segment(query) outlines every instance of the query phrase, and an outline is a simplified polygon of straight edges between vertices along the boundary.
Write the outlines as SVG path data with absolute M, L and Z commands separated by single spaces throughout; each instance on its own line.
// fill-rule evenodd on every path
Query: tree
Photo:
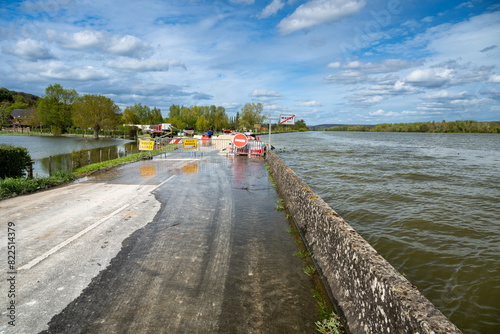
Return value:
M 228 118 L 224 107 L 217 107 L 214 114 L 213 119 L 213 127 L 215 132 L 220 129 L 221 130 L 227 126 L 229 122 L 228 123 Z
M 202 115 L 197 119 L 196 124 L 196 129 L 199 131 L 203 131 L 209 128 L 209 124 L 208 120 L 206 120 L 205 116 Z
M 45 93 L 46 93 L 45 97 L 40 100 L 38 107 L 38 117 L 42 125 L 52 126 L 54 135 L 60 134 L 66 128 L 72 126 L 72 119 L 71 110 L 73 102 L 78 98 L 78 94 L 74 89 L 70 90 L 64 89 L 59 83 L 54 85 L 49 85 L 46 89 Z
M 161 110 L 155 107 L 151 110 L 149 106 L 142 105 L 141 103 L 137 103 L 132 106 L 128 106 L 124 111 L 124 114 L 129 121 L 125 122 L 127 124 L 150 124 L 148 125 L 155 124 L 159 124 L 163 122 L 163 118 L 161 112 Z M 131 115 L 131 112 L 137 116 L 136 118 Z M 130 120 L 134 120 L 134 122 L 130 122 Z
M 11 113 L 11 112 L 8 107 L 8 102 L 1 102 L 0 105 L 0 127 L 6 126 L 10 126 L 12 122 L 11 121 L 9 117 Z
M 263 107 L 261 103 L 246 103 L 242 109 L 241 108 L 242 113 L 241 115 L 240 126 L 249 129 L 253 129 L 255 124 L 259 124 L 263 122 L 263 117 L 261 114 L 263 110 Z
M 24 109 L 28 108 L 29 104 L 25 102 L 22 96 L 21 95 L 17 95 L 14 100 L 14 101 L 8 108 L 10 112 L 11 112 L 16 109 Z
M 154 107 L 151 112 L 152 116 L 152 124 L 159 124 L 163 123 L 163 117 L 159 108 Z
M 124 111 L 122 115 L 122 123 L 125 124 L 139 124 L 140 122 L 139 116 L 135 113 L 134 112 L 131 108 L 127 107 Z
M 0 88 L 0 102 L 5 102 L 12 103 L 14 100 L 13 93 L 7 89 L 5 88 Z
M 26 122 L 31 128 L 35 128 L 40 126 L 40 122 L 38 116 L 38 111 L 36 107 L 32 106 L 27 109 L 26 118 Z
M 94 132 L 94 138 L 98 139 L 99 129 L 116 127 L 120 118 L 119 108 L 112 100 L 104 96 L 87 94 L 82 97 L 78 98 L 73 105 L 73 120 L 75 124 L 83 128 L 93 128 Z

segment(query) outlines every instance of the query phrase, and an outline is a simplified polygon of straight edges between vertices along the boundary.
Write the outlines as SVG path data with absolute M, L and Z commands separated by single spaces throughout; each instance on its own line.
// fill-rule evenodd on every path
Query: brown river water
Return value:
M 500 333 L 500 135 L 492 134 L 375 133 L 357 132 L 309 132 L 272 135 L 271 142 L 279 156 L 337 212 L 347 221 L 383 256 L 465 333 Z M 266 135 L 262 140 L 269 141 Z

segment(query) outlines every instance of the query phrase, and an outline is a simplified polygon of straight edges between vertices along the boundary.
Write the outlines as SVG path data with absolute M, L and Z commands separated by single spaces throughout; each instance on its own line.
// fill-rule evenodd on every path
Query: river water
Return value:
M 309 132 L 273 135 L 271 140 L 279 156 L 338 213 L 347 221 L 383 256 L 465 333 L 500 333 L 500 135 L 488 134 L 377 133 L 355 132 Z
M 45 176 L 49 175 L 49 155 L 52 159 L 51 172 L 59 171 L 70 172 L 73 167 L 72 153 L 83 149 L 84 153 L 80 163 L 83 166 L 88 164 L 88 152 L 90 152 L 90 163 L 93 163 L 117 158 L 119 153 L 122 157 L 127 152 L 135 152 L 137 148 L 136 142 L 130 140 L 111 138 L 101 138 L 97 139 L 80 137 L 28 136 L 0 136 L 0 144 L 19 146 L 27 148 L 31 157 L 34 162 L 34 175 Z

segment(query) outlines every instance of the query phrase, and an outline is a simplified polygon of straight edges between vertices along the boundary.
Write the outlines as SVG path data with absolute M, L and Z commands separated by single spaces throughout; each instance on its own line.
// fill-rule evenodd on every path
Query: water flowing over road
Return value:
M 500 135 L 492 134 L 375 133 L 357 132 L 310 132 L 273 135 L 271 140 L 279 156 L 335 210 L 341 215 L 379 252 L 398 270 L 406 275 L 410 281 L 465 333 L 497 333 L 500 326 L 500 214 Z
M 276 210 L 278 194 L 272 186 L 263 159 L 214 155 L 197 156 L 174 153 L 98 174 L 82 182 L 64 187 L 0 202 L 0 221 L 6 230 L 7 222 L 15 222 L 18 254 L 16 296 L 17 324 L 14 329 L 7 324 L 7 309 L 3 307 L 0 332 L 5 333 L 202 333 L 311 333 L 315 331 L 316 303 L 311 292 L 314 283 L 301 271 L 305 263 L 293 254 L 297 249 L 292 235 L 285 232 L 289 225 L 284 213 Z M 0 252 L 7 255 L 7 237 L 2 233 Z M 7 281 L 2 277 L 0 288 L 3 294 L 8 290 Z

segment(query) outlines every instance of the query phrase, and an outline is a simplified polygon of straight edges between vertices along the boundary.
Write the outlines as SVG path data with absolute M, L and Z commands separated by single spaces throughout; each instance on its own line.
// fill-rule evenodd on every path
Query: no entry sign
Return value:
M 233 137 L 233 143 L 237 148 L 241 148 L 245 146 L 246 146 L 248 141 L 246 136 L 243 134 L 238 134 Z

